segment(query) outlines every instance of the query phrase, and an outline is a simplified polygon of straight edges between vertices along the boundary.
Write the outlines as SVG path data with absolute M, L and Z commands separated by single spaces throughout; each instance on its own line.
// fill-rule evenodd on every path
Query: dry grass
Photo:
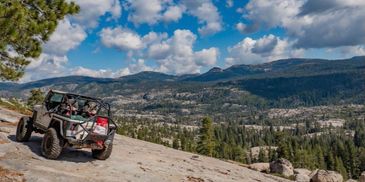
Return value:
M 28 116 L 32 115 L 32 112 L 30 110 L 19 103 L 13 103 L 5 102 L 0 99 L 0 106 L 1 106 L 7 109 L 18 112 L 25 115 L 30 115 Z

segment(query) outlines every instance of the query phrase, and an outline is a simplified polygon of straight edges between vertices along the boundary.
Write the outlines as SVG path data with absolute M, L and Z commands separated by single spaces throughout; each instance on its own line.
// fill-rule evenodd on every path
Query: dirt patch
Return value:
M 0 181 L 3 182 L 24 182 L 26 181 L 24 177 L 24 174 L 23 174 L 19 172 L 7 169 L 4 168 L 0 166 Z

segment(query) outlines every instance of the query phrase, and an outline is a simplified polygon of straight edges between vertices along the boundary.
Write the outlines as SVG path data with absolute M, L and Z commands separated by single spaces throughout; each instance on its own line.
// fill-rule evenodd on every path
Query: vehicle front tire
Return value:
M 63 143 L 59 136 L 57 132 L 54 128 L 49 128 L 46 132 L 43 138 L 41 146 L 41 151 L 43 156 L 49 159 L 57 159 L 60 155 L 62 151 L 63 147 Z
M 109 158 L 112 152 L 113 144 L 113 142 L 108 143 L 110 144 L 104 145 L 106 146 L 102 149 L 92 149 L 92 157 L 100 160 L 105 160 Z
M 19 121 L 17 126 L 16 135 L 16 141 L 21 142 L 25 142 L 29 141 L 30 138 L 33 130 L 32 122 L 31 118 L 27 117 L 22 117 Z

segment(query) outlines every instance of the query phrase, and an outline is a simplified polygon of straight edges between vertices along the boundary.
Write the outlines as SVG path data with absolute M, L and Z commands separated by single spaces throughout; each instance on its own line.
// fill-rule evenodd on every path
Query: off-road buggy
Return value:
M 59 91 L 51 90 L 47 95 L 42 105 L 35 105 L 33 109 L 33 117 L 22 117 L 18 124 L 16 134 L 16 140 L 20 142 L 27 142 L 33 132 L 44 134 L 41 146 L 42 155 L 50 159 L 57 159 L 61 153 L 63 148 L 67 147 L 78 148 L 91 148 L 92 156 L 97 159 L 104 160 L 110 156 L 112 151 L 114 136 L 116 132 L 117 126 L 111 117 L 110 109 L 110 105 L 104 102 L 100 99 L 63 92 Z

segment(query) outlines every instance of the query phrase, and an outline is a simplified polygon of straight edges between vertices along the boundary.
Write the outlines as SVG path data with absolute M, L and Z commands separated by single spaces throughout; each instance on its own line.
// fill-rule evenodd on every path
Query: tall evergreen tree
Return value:
M 345 167 L 344 166 L 343 161 L 340 159 L 342 158 L 336 157 L 335 162 L 335 171 L 339 172 L 344 178 L 346 180 L 348 177 L 348 175 Z
M 22 77 L 26 66 L 30 63 L 28 58 L 38 58 L 42 51 L 42 43 L 48 40 L 51 34 L 55 31 L 58 21 L 63 19 L 66 15 L 78 13 L 79 7 L 74 2 L 70 2 L 66 0 L 1 0 L 0 5 L 0 80 L 17 80 Z
M 200 129 L 200 137 L 197 148 L 198 153 L 209 156 L 213 156 L 214 143 L 213 138 L 213 131 L 212 120 L 209 118 L 207 117 L 202 120 L 202 126 Z
M 44 93 L 39 89 L 34 89 L 29 92 L 31 92 L 31 96 L 28 99 L 27 104 L 29 107 L 33 107 L 34 105 L 42 103 L 44 99 Z

